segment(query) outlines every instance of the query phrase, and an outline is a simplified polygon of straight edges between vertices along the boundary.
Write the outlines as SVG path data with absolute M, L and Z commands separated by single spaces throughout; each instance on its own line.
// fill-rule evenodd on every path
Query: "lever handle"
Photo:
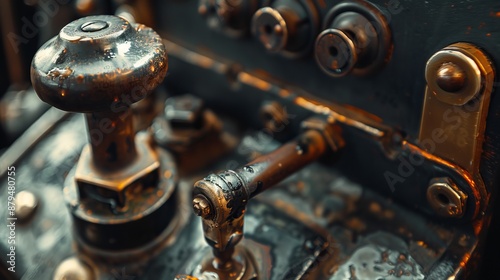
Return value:
M 337 150 L 343 143 L 334 125 L 327 125 L 323 131 L 316 129 L 308 129 L 296 139 L 282 146 L 269 154 L 261 156 L 244 166 L 236 170 L 227 170 L 216 174 L 212 174 L 195 183 L 193 191 L 193 208 L 196 214 L 202 217 L 203 227 L 205 238 L 209 244 L 214 249 L 215 261 L 223 269 L 231 260 L 232 251 L 243 235 L 243 221 L 245 209 L 249 199 L 272 187 L 290 175 L 317 159 L 330 149 Z

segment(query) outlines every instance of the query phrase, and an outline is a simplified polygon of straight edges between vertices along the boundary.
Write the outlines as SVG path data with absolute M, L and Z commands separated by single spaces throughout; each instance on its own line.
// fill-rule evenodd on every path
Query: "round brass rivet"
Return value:
M 436 81 L 439 87 L 443 90 L 449 92 L 457 92 L 465 86 L 467 77 L 465 72 L 462 68 L 455 64 L 451 62 L 446 62 L 448 63 L 443 63 L 440 67 L 437 72 L 437 77 Z

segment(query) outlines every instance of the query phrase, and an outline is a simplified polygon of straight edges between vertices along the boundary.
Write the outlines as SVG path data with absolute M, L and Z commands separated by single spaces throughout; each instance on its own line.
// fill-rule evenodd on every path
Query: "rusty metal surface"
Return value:
M 64 195 L 70 211 L 74 218 L 73 223 L 75 227 L 75 239 L 99 250 L 108 249 L 112 250 L 129 249 L 141 246 L 157 238 L 180 213 L 177 210 L 177 185 L 178 175 L 174 160 L 170 154 L 160 149 L 155 149 L 148 152 L 153 154 L 157 167 L 153 170 L 148 170 L 148 173 L 138 172 L 133 179 L 126 182 L 129 178 L 115 179 L 114 183 L 124 181 L 123 189 L 111 191 L 117 196 L 104 196 L 100 190 L 103 186 L 96 184 L 97 175 L 88 182 L 83 182 L 77 176 L 78 166 L 70 171 L 65 181 Z M 149 139 L 148 135 L 138 134 L 138 142 L 147 150 Z
M 338 22 L 327 22 L 329 11 L 365 1 L 282 0 L 260 1 L 241 0 L 171 1 L 150 0 L 101 2 L 81 1 L 61 6 L 66 15 L 51 17 L 32 42 L 53 36 L 54 26 L 64 25 L 73 14 L 116 12 L 135 23 L 108 32 L 141 33 L 142 38 L 122 36 L 113 51 L 102 47 L 117 38 L 76 38 L 60 32 L 89 63 L 112 69 L 88 68 L 104 78 L 75 74 L 84 68 L 63 67 L 81 59 L 60 48 L 34 69 L 47 68 L 33 76 L 46 80 L 34 85 L 62 109 L 84 111 L 109 111 L 111 99 L 128 106 L 130 88 L 144 82 L 156 86 L 164 76 L 162 59 L 136 60 L 157 55 L 150 51 L 160 45 L 158 35 L 136 22 L 147 23 L 165 36 L 171 72 L 165 84 L 173 95 L 190 92 L 213 109 L 211 134 L 199 129 L 198 121 L 189 120 L 195 129 L 188 132 L 166 115 L 159 129 L 139 133 L 163 133 L 178 143 L 148 149 L 163 158 L 164 167 L 130 169 L 123 180 L 155 174 L 171 182 L 175 176 L 167 175 L 177 165 L 181 179 L 172 199 L 152 222 L 168 220 L 169 224 L 152 231 L 139 226 L 124 230 L 125 235 L 133 238 L 126 250 L 86 244 L 79 239 L 83 235 L 94 236 L 91 228 L 72 230 L 78 219 L 72 219 L 64 203 L 63 177 L 74 184 L 72 169 L 84 144 L 84 125 L 80 117 L 67 114 L 49 114 L 41 128 L 31 130 L 7 151 L 0 164 L 16 165 L 18 194 L 32 194 L 21 204 L 27 215 L 18 225 L 17 274 L 5 273 L 8 229 L 0 227 L 0 277 L 31 279 L 67 278 L 71 276 L 101 279 L 194 279 L 188 275 L 212 277 L 219 267 L 229 268 L 225 279 L 254 278 L 254 268 L 260 280 L 317 279 L 475 279 L 483 263 L 488 263 L 482 278 L 494 269 L 498 230 L 485 239 L 490 221 L 498 218 L 499 207 L 494 204 L 499 177 L 500 102 L 492 70 L 499 58 L 497 5 L 493 1 L 429 2 L 372 0 L 370 5 L 390 36 L 383 36 L 388 45 L 383 47 L 376 65 L 385 65 L 368 76 L 333 78 L 324 75 L 314 61 L 314 56 L 327 54 L 327 48 L 313 50 L 310 46 L 322 28 L 331 27 L 357 57 L 371 57 L 356 51 L 364 32 L 345 31 L 353 21 L 339 15 Z M 297 172 L 292 168 L 277 179 L 291 175 L 287 180 L 248 201 L 243 230 L 243 214 L 226 229 L 230 234 L 238 226 L 235 240 L 242 239 L 233 256 L 236 261 L 231 268 L 223 261 L 232 251 L 216 252 L 215 263 L 202 228 L 190 208 L 192 184 L 205 175 L 242 166 L 281 146 L 273 138 L 285 142 L 300 134 L 302 122 L 312 116 L 338 123 L 345 141 L 343 150 Z M 460 127 L 471 131 L 467 153 L 446 142 L 437 153 L 422 143 L 420 120 L 428 116 L 427 101 L 449 104 L 435 107 L 438 111 L 464 104 L 472 95 L 460 94 L 463 87 L 487 89 L 482 109 L 473 116 L 474 125 L 465 124 Z M 98 163 L 105 163 L 116 140 L 119 152 L 113 161 L 129 166 L 147 146 L 135 150 L 133 122 L 146 130 L 163 101 L 153 107 L 152 100 L 123 123 L 115 118 L 113 122 L 126 137 L 113 136 L 99 149 L 92 150 Z M 436 92 L 436 86 L 450 94 L 431 96 L 431 90 L 426 91 L 425 61 L 444 47 L 457 42 L 468 42 L 485 77 L 471 76 L 458 64 L 436 65 L 434 79 L 426 84 Z M 75 33 L 100 32 L 106 22 L 84 22 Z M 95 112 L 88 116 L 91 131 L 110 115 Z M 137 217 L 147 217 L 150 198 L 140 197 L 147 203 L 131 210 Z M 213 214 L 208 201 L 197 200 L 195 207 L 205 217 Z M 246 132 L 227 137 L 229 119 Z M 49 1 L 28 0 L 40 16 Z M 134 47 L 133 58 L 117 58 L 128 43 Z M 0 177 L 0 198 L 7 196 L 5 177 Z M 129 62 L 136 64 L 123 73 L 116 63 Z M 102 164 L 104 177 L 112 174 L 114 165 Z M 261 46 L 277 42 L 274 47 L 281 55 L 275 55 Z M 80 100 L 81 89 L 100 93 Z M 279 104 L 279 113 L 271 111 L 264 104 Z M 113 223 L 120 213 L 108 212 L 107 217 Z M 250 34 L 252 14 L 260 9 L 253 21 L 254 33 Z M 429 120 L 427 128 L 439 123 L 439 118 Z M 268 110 L 268 116 L 262 122 L 260 110 Z M 7 217 L 6 209 L 0 209 L 0 220 Z M 177 131 L 167 131 L 165 124 L 176 126 Z M 168 157 L 163 149 L 170 149 L 175 158 Z M 109 239 L 106 230 L 97 237 Z M 482 247 L 489 249 L 489 255 L 482 255 Z M 277 169 L 263 165 L 268 172 Z M 97 179 L 88 172 L 89 181 Z M 327 146 L 336 151 L 336 144 Z M 261 129 L 255 133 L 248 128 Z
M 249 200 L 259 194 L 269 189 L 284 179 L 317 159 L 327 151 L 333 152 L 337 151 L 337 143 L 333 143 L 334 149 L 328 151 L 328 139 L 342 137 L 329 135 L 330 132 L 336 134 L 335 129 L 328 129 L 328 125 L 333 126 L 335 124 L 324 124 L 324 130 L 308 127 L 306 131 L 295 140 L 285 144 L 269 154 L 263 155 L 235 170 L 231 169 L 214 174 L 210 174 L 206 178 L 195 183 L 193 190 L 193 208 L 196 214 L 201 217 L 204 235 L 207 242 L 213 249 L 213 267 L 204 266 L 208 272 L 217 271 L 223 273 L 228 270 L 234 270 L 233 274 L 244 274 L 245 268 L 244 263 L 254 263 L 248 258 L 238 261 L 238 250 L 241 255 L 249 255 L 241 253 L 244 249 L 236 246 L 243 238 L 244 226 L 244 214 Z M 240 279 L 252 279 L 251 275 Z
M 42 100 L 65 111 L 84 112 L 109 111 L 114 108 L 115 112 L 123 112 L 123 107 L 127 107 L 143 98 L 162 81 L 166 74 L 168 63 L 165 49 L 159 36 L 150 28 L 142 24 L 132 24 L 121 18 L 113 16 L 90 16 L 72 22 L 65 26 L 58 35 L 43 45 L 35 56 L 32 65 L 31 73 L 33 86 Z M 90 30 L 84 31 L 81 25 L 95 23 Z M 112 86 L 119 83 L 120 87 Z
M 319 99 L 310 93 L 296 87 L 283 85 L 279 82 L 257 72 L 241 70 L 235 74 L 237 80 L 231 81 L 232 87 L 225 92 L 256 96 L 263 99 L 276 99 L 289 108 L 298 117 L 289 124 L 297 134 L 300 129 L 300 121 L 305 119 L 304 115 L 315 114 L 337 121 L 343 130 L 343 135 L 347 144 L 343 153 L 351 156 L 339 156 L 338 168 L 350 177 L 363 183 L 380 192 L 431 215 L 434 213 L 427 200 L 426 193 L 429 182 L 436 177 L 448 176 L 453 179 L 468 196 L 466 219 L 473 219 L 479 215 L 483 215 L 481 211 L 487 206 L 489 197 L 487 189 L 482 180 L 476 180 L 474 176 L 456 164 L 427 152 L 422 148 L 408 140 L 403 139 L 402 132 L 390 127 L 373 117 L 351 107 L 324 101 Z M 214 79 L 221 78 L 219 82 L 223 84 L 229 82 L 225 76 L 231 67 L 229 62 L 212 57 L 205 56 L 187 49 L 170 41 L 164 40 L 165 44 L 170 51 L 170 58 L 178 61 L 177 67 L 199 67 L 198 74 L 208 75 Z M 375 160 L 378 164 L 373 165 L 373 161 L 365 161 L 359 160 L 366 157 Z M 359 176 L 360 164 L 366 172 Z M 489 184 L 493 182 L 490 177 Z M 223 109 L 229 110 L 228 106 Z
M 258 262 L 264 279 L 300 279 L 299 275 L 309 274 L 312 279 L 335 279 L 354 270 L 348 266 L 354 265 L 356 275 L 380 275 L 380 268 L 390 278 L 409 271 L 415 275 L 458 275 L 463 269 L 439 260 L 445 258 L 457 261 L 472 253 L 478 241 L 476 236 L 466 227 L 443 225 L 428 220 L 350 181 L 338 173 L 332 172 L 325 166 L 316 164 L 297 173 L 274 189 L 268 191 L 249 203 L 245 227 L 245 240 L 253 242 L 251 248 L 261 248 L 264 262 Z M 62 188 L 63 179 L 73 166 L 84 143 L 83 121 L 81 117 L 75 116 L 60 125 L 34 148 L 28 151 L 19 164 L 19 191 L 28 188 L 40 197 L 39 208 L 29 227 L 18 227 L 18 239 L 24 241 L 18 245 L 17 251 L 22 258 L 18 276 L 24 275 L 25 279 L 49 279 L 64 256 L 80 255 L 75 251 L 68 212 L 64 204 Z M 193 215 L 188 215 L 181 230 L 176 232 L 174 242 L 167 238 L 152 257 L 143 256 L 141 263 L 124 261 L 118 264 L 104 265 L 100 262 L 91 262 L 100 279 L 113 279 L 123 274 L 140 279 L 173 279 L 176 275 L 188 273 L 182 270 L 202 247 L 208 248 L 204 241 L 200 224 Z M 217 166 L 222 167 L 239 162 L 245 162 L 257 154 L 269 152 L 278 144 L 267 141 L 255 134 L 246 134 L 236 154 L 219 162 Z M 185 194 L 186 203 L 194 177 L 183 179 L 180 185 L 180 192 Z M 8 229 L 1 228 L 0 235 L 4 240 Z M 190 208 L 181 208 L 180 213 L 190 213 Z M 386 263 L 379 263 L 385 253 L 387 257 Z M 2 207 L 0 214 L 3 218 L 7 214 Z M 1 188 L 2 197 L 7 189 Z

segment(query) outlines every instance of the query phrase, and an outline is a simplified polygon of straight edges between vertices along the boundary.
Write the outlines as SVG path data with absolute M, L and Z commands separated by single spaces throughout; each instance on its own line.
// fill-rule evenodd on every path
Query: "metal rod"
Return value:
M 309 130 L 294 140 L 281 146 L 281 147 L 270 153 L 257 158 L 243 167 L 239 168 L 235 172 L 243 181 L 246 186 L 247 191 L 250 198 L 272 187 L 284 179 L 320 157 L 325 151 L 327 147 L 324 139 L 320 132 L 315 130 Z
M 97 112 L 87 113 L 86 115 L 90 144 L 91 144 L 92 156 L 95 166 L 101 168 L 108 170 L 113 170 L 121 168 L 133 162 L 137 156 L 137 152 L 135 142 L 135 132 L 133 127 L 132 112 L 129 110 L 122 115 L 110 112 Z

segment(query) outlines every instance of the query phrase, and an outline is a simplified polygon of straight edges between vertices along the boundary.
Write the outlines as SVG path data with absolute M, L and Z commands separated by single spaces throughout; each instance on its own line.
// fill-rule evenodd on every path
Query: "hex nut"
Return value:
M 427 198 L 430 205 L 439 216 L 446 217 L 459 218 L 463 216 L 465 212 L 466 205 L 467 199 L 467 194 L 461 191 L 457 186 L 450 178 L 446 177 L 442 177 L 440 178 L 436 178 L 431 181 L 427 190 Z
M 196 215 L 206 219 L 210 217 L 213 211 L 212 210 L 210 204 L 205 196 L 201 195 L 196 195 L 193 200 L 193 209 Z

